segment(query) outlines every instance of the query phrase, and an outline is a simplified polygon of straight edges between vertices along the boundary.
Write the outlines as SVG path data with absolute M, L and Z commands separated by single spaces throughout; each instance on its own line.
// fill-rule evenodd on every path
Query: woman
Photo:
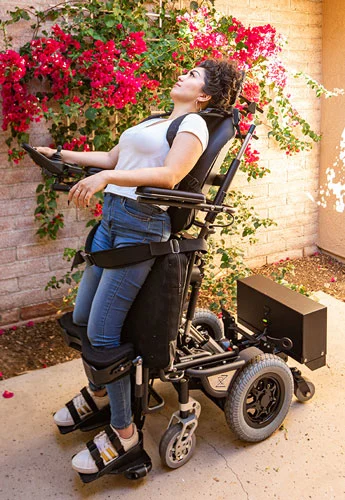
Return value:
M 136 200 L 135 190 L 137 186 L 148 186 L 172 189 L 190 172 L 207 146 L 208 140 L 208 129 L 202 117 L 195 113 L 207 107 L 230 108 L 234 103 L 243 81 L 243 74 L 230 62 L 218 60 L 207 60 L 178 78 L 170 93 L 174 106 L 171 114 L 167 119 L 159 118 L 151 119 L 127 130 L 121 136 L 118 144 L 109 152 L 82 152 L 62 151 L 63 161 L 103 168 L 101 172 L 80 181 L 73 186 L 67 198 L 81 208 L 88 206 L 93 195 L 105 188 L 105 192 L 102 222 L 95 235 L 92 245 L 92 251 L 116 248 L 155 241 L 166 241 L 170 235 L 170 219 L 166 211 L 156 206 L 140 204 Z M 88 337 L 92 345 L 113 348 L 120 344 L 121 329 L 129 309 L 152 267 L 154 259 L 119 269 L 103 269 L 96 266 L 87 267 L 80 284 L 72 320 L 79 325 L 87 326 Z M 131 416 L 131 399 L 130 378 L 128 376 L 100 388 L 89 383 L 88 392 L 99 410 L 110 402 L 111 414 L 111 426 L 126 451 L 138 443 L 138 433 Z M 72 466 L 76 471 L 86 474 L 98 473 L 98 468 L 87 448 L 73 457 Z M 93 439 L 106 466 L 116 459 L 118 454 L 104 431 Z M 166 137 L 167 130 L 172 120 L 189 113 L 182 121 L 170 150 Z M 92 410 L 82 394 L 78 394 L 72 401 L 81 418 L 91 414 Z M 57 426 L 68 426 L 74 423 L 69 411 L 66 406 L 53 415 Z M 55 150 L 41 146 L 38 150 L 50 158 Z

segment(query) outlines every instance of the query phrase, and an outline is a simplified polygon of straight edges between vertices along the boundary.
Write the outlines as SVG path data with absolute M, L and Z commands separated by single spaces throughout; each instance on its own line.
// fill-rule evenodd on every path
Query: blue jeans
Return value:
M 81 326 L 87 326 L 87 332 L 91 344 L 96 347 L 107 347 L 112 348 L 120 345 L 122 327 L 129 310 L 151 269 L 155 259 L 151 259 L 133 265 L 115 269 L 104 269 L 94 265 L 86 267 L 79 287 L 73 317 L 74 323 Z M 171 230 L 169 214 L 159 208 L 139 203 L 134 200 L 107 193 L 104 198 L 103 215 L 102 222 L 95 234 L 92 244 L 92 251 L 104 250 L 152 242 L 168 241 Z M 131 396 L 130 377 L 127 376 L 106 386 L 110 401 L 111 413 L 111 425 L 117 429 L 127 428 L 131 422 Z M 90 389 L 95 390 L 102 389 L 90 383 Z

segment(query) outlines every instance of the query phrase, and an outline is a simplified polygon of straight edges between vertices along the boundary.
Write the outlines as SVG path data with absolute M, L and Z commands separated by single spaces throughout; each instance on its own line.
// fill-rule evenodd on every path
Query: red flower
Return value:
M 3 397 L 7 399 L 12 398 L 14 395 L 14 393 L 9 391 L 5 390 L 2 394 Z
M 95 217 L 100 217 L 102 214 L 102 205 L 101 203 L 97 203 L 95 207 L 95 209 L 91 210 L 91 212 L 94 216 Z

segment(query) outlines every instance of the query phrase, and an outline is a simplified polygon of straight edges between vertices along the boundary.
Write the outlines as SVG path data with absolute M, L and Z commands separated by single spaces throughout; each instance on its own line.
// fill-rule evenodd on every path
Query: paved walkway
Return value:
M 302 371 L 316 384 L 316 394 L 310 402 L 301 405 L 294 399 L 282 431 L 278 431 L 266 441 L 256 444 L 244 444 L 234 439 L 225 422 L 224 414 L 203 395 L 195 393 L 202 407 L 197 433 L 197 445 L 194 457 L 183 467 L 174 471 L 164 469 L 160 463 L 158 445 L 172 412 L 176 410 L 176 394 L 169 384 L 157 383 L 157 387 L 167 401 L 162 412 L 148 417 L 145 426 L 145 447 L 153 460 L 153 471 L 143 480 L 132 482 L 123 477 L 107 476 L 85 486 L 70 466 L 70 459 L 95 432 L 85 433 L 77 432 L 62 437 L 52 423 L 52 414 L 84 384 L 83 371 L 79 360 L 36 371 L 0 382 L 0 393 L 6 390 L 15 392 L 12 399 L 0 398 L 0 500 L 92 499 L 97 500 L 120 497 L 125 500 L 138 499 L 152 500 L 161 499 L 198 500 L 203 498 L 241 500 L 296 500 L 345 499 L 345 493 L 345 344 L 344 340 L 345 304 L 321 292 L 317 295 L 328 308 L 328 351 L 327 366 L 312 373 L 303 366 Z

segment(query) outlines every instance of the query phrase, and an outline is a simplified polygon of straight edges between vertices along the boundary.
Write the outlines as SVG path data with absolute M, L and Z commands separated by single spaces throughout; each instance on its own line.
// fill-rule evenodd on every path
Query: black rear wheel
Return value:
M 217 315 L 206 309 L 196 309 L 192 323 L 195 328 L 202 333 L 207 334 L 216 340 L 221 340 L 224 336 L 224 327 L 223 322 L 219 319 Z
M 289 410 L 293 392 L 293 379 L 290 369 L 280 357 L 270 354 L 261 354 L 248 362 L 236 377 L 227 396 L 224 410 L 227 422 L 230 428 L 239 439 L 250 442 L 256 442 L 264 440 L 280 427 Z

